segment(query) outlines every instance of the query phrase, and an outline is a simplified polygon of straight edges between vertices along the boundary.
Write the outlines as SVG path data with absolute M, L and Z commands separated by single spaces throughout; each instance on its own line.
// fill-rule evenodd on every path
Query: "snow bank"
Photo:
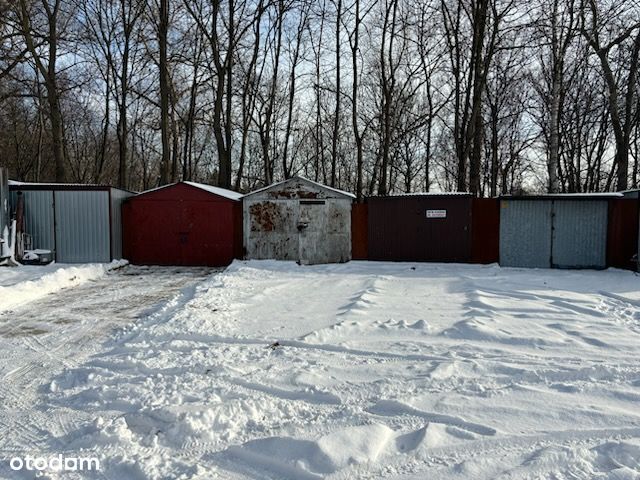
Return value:
M 95 264 L 77 265 L 53 264 L 42 266 L 0 267 L 0 312 L 11 309 L 67 287 L 71 287 L 99 277 L 105 274 L 109 271 L 126 265 L 128 262 L 124 260 L 116 260 L 108 264 Z

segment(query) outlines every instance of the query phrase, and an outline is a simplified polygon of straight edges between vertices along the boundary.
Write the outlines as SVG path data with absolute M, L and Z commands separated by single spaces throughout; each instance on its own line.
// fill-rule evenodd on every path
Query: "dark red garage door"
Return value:
M 241 202 L 223 198 L 187 184 L 181 183 L 142 194 L 127 201 L 123 206 L 124 255 L 132 264 L 151 265 L 219 266 L 228 265 L 238 255 L 241 242 L 241 234 L 239 230 L 241 223 Z
M 471 258 L 471 243 L 472 197 L 467 195 L 408 195 L 404 196 L 372 197 L 368 199 L 368 224 L 369 234 L 368 238 L 369 256 L 371 260 L 448 262 L 468 262 Z

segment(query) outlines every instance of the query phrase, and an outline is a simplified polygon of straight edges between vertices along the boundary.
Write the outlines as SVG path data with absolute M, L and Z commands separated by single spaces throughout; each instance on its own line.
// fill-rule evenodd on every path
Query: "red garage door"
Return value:
M 131 199 L 123 205 L 124 254 L 126 258 L 134 264 L 151 265 L 216 266 L 228 265 L 237 254 L 240 237 L 237 230 L 239 223 L 235 217 L 241 213 L 240 202 L 224 199 L 203 191 L 198 191 L 188 185 L 177 184 L 160 190 L 150 192 Z

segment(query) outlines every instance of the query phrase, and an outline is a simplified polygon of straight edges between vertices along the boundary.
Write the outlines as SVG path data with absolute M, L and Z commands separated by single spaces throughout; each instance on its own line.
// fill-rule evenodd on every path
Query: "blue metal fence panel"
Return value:
M 110 245 L 109 192 L 105 190 L 99 191 L 84 191 L 60 190 L 55 192 L 55 225 L 57 252 L 56 261 L 66 263 L 105 262 L 111 261 Z
M 608 201 L 574 200 L 554 201 L 553 210 L 553 233 L 552 266 L 558 268 L 606 268 L 606 261 L 608 206 Z
M 550 267 L 551 255 L 552 201 L 542 200 L 519 200 L 515 201 L 501 200 L 500 221 L 500 265 L 510 267 L 529 267 L 546 268 Z

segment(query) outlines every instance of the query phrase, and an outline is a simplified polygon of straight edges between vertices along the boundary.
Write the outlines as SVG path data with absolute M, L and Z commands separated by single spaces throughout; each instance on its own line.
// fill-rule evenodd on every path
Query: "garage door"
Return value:
M 529 200 L 513 201 L 503 200 L 501 204 L 500 221 L 500 265 L 512 267 L 549 268 L 551 259 L 552 201 Z
M 580 200 L 570 201 L 554 201 L 553 212 L 553 243 L 552 266 L 558 268 L 606 268 L 607 223 L 608 203 L 604 201 L 594 201 Z
M 56 247 L 56 261 L 64 263 L 107 262 L 111 261 L 110 246 L 109 197 L 108 191 L 55 191 L 55 225 Z

